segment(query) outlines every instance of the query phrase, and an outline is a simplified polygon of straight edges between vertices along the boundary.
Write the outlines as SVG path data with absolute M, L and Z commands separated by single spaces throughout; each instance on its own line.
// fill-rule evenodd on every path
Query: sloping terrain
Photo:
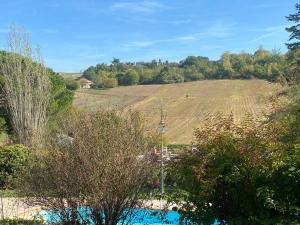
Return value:
M 101 108 L 107 109 L 130 108 L 140 111 L 144 113 L 147 126 L 153 130 L 157 129 L 160 118 L 160 103 L 162 98 L 163 102 L 166 124 L 166 135 L 169 143 L 190 143 L 193 138 L 193 133 L 195 128 L 200 127 L 204 120 L 210 118 L 214 115 L 232 113 L 236 122 L 240 122 L 248 113 L 260 117 L 264 113 L 268 111 L 268 105 L 267 103 L 268 97 L 280 90 L 280 86 L 275 84 L 260 80 L 207 80 L 203 81 L 176 84 L 158 85 L 145 85 L 121 87 L 105 90 L 80 90 L 76 92 L 74 104 L 79 107 L 94 111 Z

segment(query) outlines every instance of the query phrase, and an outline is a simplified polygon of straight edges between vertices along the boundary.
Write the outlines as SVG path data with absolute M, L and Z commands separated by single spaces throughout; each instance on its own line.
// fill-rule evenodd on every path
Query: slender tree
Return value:
M 22 28 L 13 25 L 8 38 L 8 52 L 1 63 L 0 67 L 0 71 L 4 77 L 4 90 L 7 109 L 9 113 L 9 117 L 18 142 L 27 145 L 33 145 L 34 141 L 39 140 L 38 136 L 41 135 L 46 122 L 46 116 L 49 103 L 51 87 L 49 78 L 41 56 L 40 50 L 38 48 L 33 52 L 29 39 L 28 33 Z

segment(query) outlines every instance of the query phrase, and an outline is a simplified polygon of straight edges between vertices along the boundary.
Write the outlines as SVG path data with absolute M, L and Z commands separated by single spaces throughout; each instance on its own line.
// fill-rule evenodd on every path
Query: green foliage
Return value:
M 21 171 L 23 171 L 26 165 L 27 159 L 28 159 L 29 149 L 22 145 L 12 145 L 10 146 L 4 146 L 0 147 L 0 188 L 11 188 L 13 185 L 13 181 L 18 175 Z
M 52 85 L 49 114 L 51 122 L 53 120 L 59 115 L 67 111 L 72 105 L 72 104 L 74 93 L 66 88 L 66 85 L 63 77 L 53 72 L 53 70 L 49 69 L 48 70 L 49 75 Z
M 73 79 L 67 79 L 65 80 L 66 86 L 66 87 L 68 90 L 72 90 L 72 91 L 76 90 L 80 88 L 80 86 L 79 82 Z
M 66 84 L 63 78 L 57 74 L 51 69 L 48 68 L 48 74 L 50 78 L 52 90 L 51 91 L 50 108 L 48 114 L 50 121 L 54 120 L 56 116 L 67 111 L 72 105 L 74 93 L 66 88 Z M 12 129 L 9 118 L 9 114 L 4 104 L 5 100 L 5 97 L 2 89 L 0 89 L 0 126 L 0 131 L 6 131 L 11 134 Z M 3 51 L 0 51 L 0 63 L 6 56 L 7 52 Z M 4 82 L 3 76 L 0 75 L 0 86 L 2 87 L 5 81 Z
M 19 193 L 18 192 L 14 190 L 4 189 L 5 190 L 0 190 L 0 196 L 4 198 L 13 198 L 20 197 Z
M 120 73 L 118 76 L 118 80 L 119 84 L 124 85 L 134 85 L 139 83 L 139 75 L 137 71 L 130 69 L 128 70 L 124 73 Z
M 295 40 L 296 42 L 286 44 L 288 48 L 292 50 L 299 49 L 300 45 L 300 30 L 299 26 L 300 16 L 300 3 L 298 3 L 295 5 L 296 11 L 294 14 L 289 14 L 291 15 L 287 16 L 287 20 L 291 22 L 296 23 L 296 24 L 290 27 L 286 28 L 286 29 L 290 34 L 289 42 L 290 41 Z
M 44 224 L 43 221 L 39 220 L 32 220 L 16 219 L 3 219 L 5 220 L 0 220 L 0 225 L 42 225 Z
M 213 61 L 206 57 L 197 56 L 189 56 L 178 63 L 165 61 L 166 62 L 159 61 L 132 63 L 128 62 L 124 63 L 116 59 L 109 65 L 103 64 L 99 64 L 90 67 L 84 71 L 83 76 L 88 79 L 94 82 L 94 88 L 113 87 L 117 85 L 105 85 L 105 80 L 110 79 L 118 79 L 118 85 L 153 84 L 163 84 L 183 82 L 193 81 L 207 79 L 249 79 L 254 78 L 265 79 L 271 81 L 285 81 L 290 73 L 288 62 L 292 60 L 286 57 L 289 53 L 286 55 L 274 50 L 271 52 L 266 50 L 261 47 L 253 54 L 244 53 L 236 54 L 225 52 L 218 61 Z M 297 55 L 291 55 L 293 60 L 297 59 Z
M 196 137 L 199 151 L 194 154 L 189 153 L 183 154 L 180 162 L 173 165 L 172 175 L 179 187 L 188 193 L 185 200 L 186 203 L 182 209 L 182 214 L 197 224 L 212 224 L 215 219 L 231 224 L 284 224 L 299 223 L 300 204 L 299 200 L 300 196 L 299 185 L 300 176 L 299 133 L 295 135 L 291 129 L 298 126 L 293 121 L 283 117 L 279 119 L 272 119 L 268 123 L 258 124 L 250 119 L 240 126 L 234 125 L 232 118 L 225 118 L 221 121 L 210 124 L 196 131 Z M 290 135 L 298 137 L 298 139 L 286 139 Z M 295 116 L 299 117 L 299 111 L 293 111 Z
M 6 119 L 4 117 L 0 117 L 0 133 L 5 131 L 6 129 Z
M 287 54 L 287 58 L 288 64 L 285 75 L 285 80 L 286 80 L 288 84 L 292 85 L 299 84 L 300 82 L 300 49 L 296 49 L 289 51 Z
M 184 78 L 180 73 L 179 69 L 175 67 L 171 67 L 165 66 L 160 72 L 156 79 L 156 82 L 159 83 L 163 84 L 174 83 L 180 83 L 184 81 Z

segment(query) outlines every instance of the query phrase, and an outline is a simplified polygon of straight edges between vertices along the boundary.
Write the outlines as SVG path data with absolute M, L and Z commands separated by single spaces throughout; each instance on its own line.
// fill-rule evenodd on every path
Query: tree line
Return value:
M 253 79 L 251 78 L 264 79 L 269 81 L 292 82 L 287 76 L 290 72 L 290 63 L 296 60 L 297 56 L 294 52 L 290 51 L 284 55 L 277 50 L 269 51 L 261 47 L 253 54 L 243 52 L 236 54 L 227 52 L 223 53 L 219 60 L 215 61 L 206 57 L 198 56 L 189 56 L 178 63 L 158 60 L 153 60 L 150 62 L 138 62 L 134 63 L 126 62 L 122 62 L 118 59 L 113 59 L 112 63 L 108 65 L 103 63 L 95 66 L 91 66 L 83 72 L 83 76 L 93 82 L 93 88 L 111 88 L 120 85 L 153 84 L 162 84 L 177 83 L 201 80 L 210 79 Z

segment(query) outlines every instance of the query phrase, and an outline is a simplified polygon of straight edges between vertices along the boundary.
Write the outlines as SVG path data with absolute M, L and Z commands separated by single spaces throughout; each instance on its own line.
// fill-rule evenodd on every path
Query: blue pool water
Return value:
M 134 209 L 134 213 L 133 214 L 135 215 L 131 221 L 131 225 L 178 225 L 179 223 L 180 214 L 179 213 L 175 211 L 171 211 L 163 212 L 159 210 L 147 209 Z M 48 224 L 55 223 L 59 223 L 61 219 L 58 213 L 54 213 L 49 211 L 41 211 L 40 214 L 46 222 Z M 89 210 L 85 209 L 80 209 L 78 213 L 79 213 L 81 218 L 85 220 L 89 221 Z M 219 223 L 215 222 L 214 225 L 218 224 Z M 90 222 L 91 225 L 94 223 Z

